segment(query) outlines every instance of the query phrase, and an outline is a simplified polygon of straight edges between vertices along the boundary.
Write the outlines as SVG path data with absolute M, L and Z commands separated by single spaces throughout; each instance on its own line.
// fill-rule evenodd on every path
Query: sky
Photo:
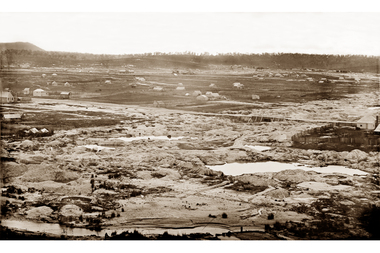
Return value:
M 332 11 L 313 7 L 295 12 L 293 8 L 272 8 L 262 9 L 250 6 L 246 8 L 242 5 L 224 9 L 214 8 L 162 8 L 157 4 L 157 9 L 151 8 L 134 8 L 125 4 L 120 7 L 110 4 L 96 8 L 71 8 L 67 5 L 50 8 L 28 8 L 27 4 L 20 8 L 10 8 L 5 12 L 0 12 L 0 24 L 8 24 L 1 27 L 0 42 L 13 42 L 20 41 L 32 43 L 45 50 L 103 54 L 121 54 L 159 52 L 182 52 L 189 51 L 199 53 L 207 52 L 212 54 L 237 52 L 242 53 L 281 53 L 345 54 L 380 55 L 380 12 L 372 12 L 377 9 L 370 6 L 365 12 L 351 12 Z M 354 5 L 352 10 L 358 9 Z

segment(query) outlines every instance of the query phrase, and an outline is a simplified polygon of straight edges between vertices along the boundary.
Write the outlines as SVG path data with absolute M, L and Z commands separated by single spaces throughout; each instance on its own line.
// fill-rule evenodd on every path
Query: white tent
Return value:
M 37 96 L 39 97 L 43 96 L 47 96 L 47 92 L 41 89 L 37 89 L 33 91 L 33 96 Z
M 52 83 L 52 86 L 57 86 L 58 85 L 54 80 Z
M 69 86 L 71 85 L 67 82 L 63 85 L 65 86 Z
M 194 91 L 192 95 L 195 96 L 196 96 L 202 95 L 202 92 L 198 90 Z
M 111 80 L 107 80 L 106 79 L 105 84 L 111 84 Z
M 158 86 L 157 86 L 152 89 L 155 91 L 163 91 L 163 88 Z
M 245 86 L 243 84 L 239 83 L 234 83 L 233 86 L 237 88 L 241 89 Z
M 256 95 L 252 95 L 252 100 L 255 100 L 260 99 L 260 96 Z
M 185 87 L 181 86 L 180 86 L 175 89 L 177 90 L 185 90 Z
M 55 77 L 58 75 L 55 73 L 53 73 L 52 76 Z
M 205 95 L 200 95 L 195 98 L 198 100 L 203 101 L 207 101 L 208 99 L 209 98 Z
M 25 88 L 23 91 L 24 96 L 25 95 L 29 95 L 30 91 L 30 88 Z
M 44 78 L 46 77 L 46 74 L 43 74 L 41 75 L 43 79 Z

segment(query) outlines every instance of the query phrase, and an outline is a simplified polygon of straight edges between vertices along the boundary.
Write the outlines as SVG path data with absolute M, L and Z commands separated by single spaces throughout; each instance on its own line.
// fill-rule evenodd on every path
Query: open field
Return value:
M 271 70 L 288 76 L 258 78 L 258 74 L 267 75 L 270 71 L 259 72 L 251 69 L 232 72 L 201 70 L 192 75 L 173 75 L 169 70 L 149 69 L 136 69 L 134 74 L 107 73 L 107 68 L 75 69 L 41 68 L 2 73 L 3 86 L 20 93 L 25 88 L 42 88 L 54 95 L 46 97 L 33 97 L 29 103 L 6 104 L 2 108 L 3 112 L 21 112 L 25 114 L 23 120 L 16 123 L 2 122 L 2 162 L 2 218 L 5 222 L 20 221 L 62 225 L 53 234 L 67 236 L 89 236 L 93 233 L 101 238 L 117 230 L 117 234 L 135 229 L 146 235 L 161 234 L 165 231 L 188 233 L 211 233 L 207 239 L 305 239 L 369 239 L 379 235 L 368 224 L 372 222 L 370 214 L 379 208 L 379 152 L 365 152 L 359 148 L 348 151 L 293 148 L 292 136 L 334 122 L 355 122 L 364 115 L 378 113 L 378 77 L 367 73 L 350 73 L 361 78 L 360 82 L 340 78 L 342 73 L 280 70 Z M 208 167 L 230 163 L 268 162 L 297 163 L 313 167 L 340 166 L 350 169 L 358 169 L 365 174 L 323 173 L 299 169 L 256 173 L 252 164 L 252 173 L 233 176 Z M 218 92 L 223 98 L 198 101 L 192 94 L 195 90 Z M 33 130 L 49 129 L 51 135 L 21 134 Z M 71 99 L 58 99 L 53 96 L 62 91 L 71 91 Z M 244 84 L 244 89 L 233 88 L 235 81 Z M 80 232 L 69 234 L 64 230 L 71 227 Z M 317 83 L 322 77 L 336 82 Z M 156 108 L 153 101 L 163 101 L 162 105 Z M 186 90 L 176 90 L 180 82 Z M 157 86 L 164 87 L 163 91 L 152 90 Z M 369 129 L 365 134 L 377 138 Z M 258 95 L 259 99 L 252 100 L 252 95 Z M 208 87 L 213 82 L 217 88 Z M 261 151 L 257 146 L 267 147 Z M 314 81 L 305 81 L 310 76 Z M 72 86 L 63 86 L 67 81 Z M 263 120 L 270 116 L 274 120 Z

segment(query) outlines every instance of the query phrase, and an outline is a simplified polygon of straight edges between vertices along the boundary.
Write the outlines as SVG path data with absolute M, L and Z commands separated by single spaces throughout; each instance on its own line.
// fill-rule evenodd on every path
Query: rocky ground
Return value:
M 294 134 L 326 124 L 311 120 L 354 121 L 370 111 L 367 107 L 376 104 L 376 94 L 357 94 L 338 101 L 327 100 L 300 104 L 283 104 L 275 108 L 269 104 L 261 103 L 262 109 L 237 112 L 242 115 L 259 114 L 277 116 L 305 121 L 286 120 L 277 122 L 244 122 L 232 117 L 185 112 L 155 108 L 127 107 L 118 105 L 71 101 L 47 104 L 45 100 L 33 100 L 32 104 L 17 106 L 21 110 L 25 107 L 48 113 L 76 109 L 110 114 L 122 120 L 111 126 L 85 127 L 54 131 L 52 136 L 18 139 L 9 138 L 2 140 L 2 157 L 14 158 L 3 162 L 2 176 L 4 183 L 2 190 L 2 213 L 4 218 L 68 224 L 81 227 L 101 226 L 109 229 L 128 228 L 141 226 L 168 227 L 222 226 L 238 232 L 241 228 L 271 231 L 288 238 L 325 239 L 370 238 L 372 234 L 363 225 L 363 214 L 368 208 L 379 206 L 379 186 L 378 179 L 380 155 L 376 152 L 367 153 L 360 150 L 346 152 L 293 149 L 291 138 Z M 369 172 L 364 176 L 296 170 L 287 170 L 279 172 L 246 174 L 238 176 L 228 176 L 219 171 L 210 170 L 207 166 L 236 162 L 256 162 L 261 161 L 295 162 L 314 166 L 341 165 Z M 155 136 L 171 137 L 157 140 L 153 138 L 129 141 L 125 138 Z M 258 145 L 271 147 L 266 152 L 249 148 L 244 145 Z M 224 114 L 237 114 L 227 110 Z M 82 120 L 92 120 L 87 115 Z

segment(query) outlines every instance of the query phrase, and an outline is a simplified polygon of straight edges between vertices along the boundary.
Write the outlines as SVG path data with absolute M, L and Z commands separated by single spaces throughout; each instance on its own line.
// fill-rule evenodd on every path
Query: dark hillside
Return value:
M 30 43 L 26 42 L 14 42 L 12 43 L 0 43 L 0 51 L 4 51 L 8 49 L 9 50 L 24 50 L 41 51 L 46 51 Z

